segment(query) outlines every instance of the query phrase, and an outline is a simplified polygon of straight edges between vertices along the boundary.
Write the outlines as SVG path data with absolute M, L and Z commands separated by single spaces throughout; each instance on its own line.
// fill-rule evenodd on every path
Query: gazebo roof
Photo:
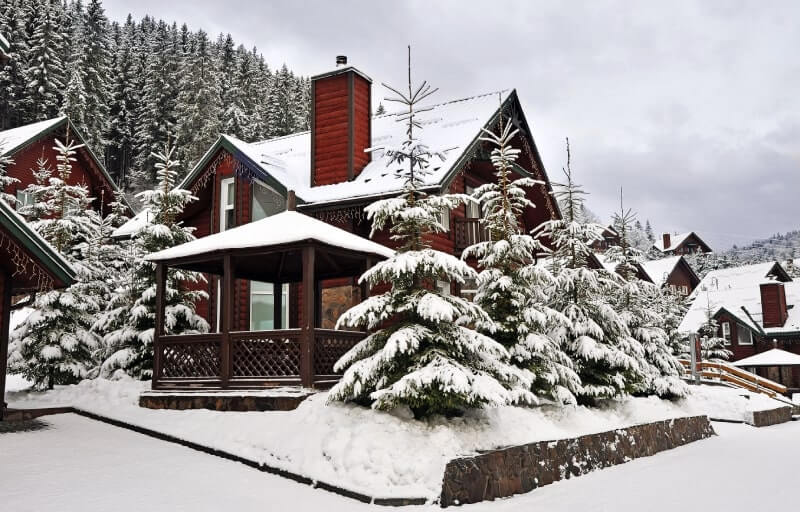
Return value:
M 735 366 L 739 367 L 788 366 L 800 366 L 800 355 L 796 354 L 776 348 L 763 352 L 754 355 L 731 363 Z
M 395 253 L 392 249 L 306 215 L 293 211 L 286 211 L 269 217 L 151 254 L 146 259 L 153 262 L 165 261 L 235 250 L 294 244 L 312 240 L 327 245 L 350 251 L 390 258 Z
M 316 274 L 321 278 L 329 278 L 359 275 L 364 270 L 364 265 L 370 258 L 381 259 L 390 257 L 395 253 L 392 249 L 309 216 L 293 211 L 287 211 L 272 216 L 152 254 L 146 257 L 148 261 L 164 263 L 170 267 L 221 275 L 223 271 L 223 257 L 230 254 L 236 261 L 236 277 L 246 279 L 269 282 L 296 282 L 303 276 L 299 250 L 304 246 L 314 246 L 321 257 L 315 262 Z
M 6 264 L 11 266 L 10 270 L 14 277 L 13 291 L 18 292 L 32 291 L 43 288 L 71 286 L 75 278 L 75 272 L 67 261 L 39 235 L 28 226 L 24 219 L 2 200 L 0 200 L 0 253 L 4 261 L 0 262 L 0 266 Z M 15 259 L 21 249 L 30 260 L 26 262 Z M 28 264 L 32 259 L 36 265 Z

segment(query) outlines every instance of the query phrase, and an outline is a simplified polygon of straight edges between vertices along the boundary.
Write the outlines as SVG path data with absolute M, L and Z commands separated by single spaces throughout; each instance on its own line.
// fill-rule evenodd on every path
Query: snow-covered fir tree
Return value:
M 563 206 L 564 218 L 543 223 L 536 231 L 536 237 L 552 241 L 554 249 L 551 259 L 551 266 L 555 281 L 550 297 L 550 306 L 568 319 L 565 325 L 554 332 L 571 358 L 581 379 L 581 388 L 578 395 L 579 402 L 590 403 L 597 399 L 612 397 L 635 391 L 644 379 L 644 350 L 638 342 L 631 337 L 625 320 L 615 309 L 611 301 L 619 292 L 621 277 L 588 268 L 587 263 L 591 252 L 590 245 L 601 238 L 603 225 L 586 221 L 583 215 L 584 191 L 572 179 L 570 145 L 567 139 L 567 166 L 563 169 L 566 179 L 565 184 L 556 184 L 555 196 Z
M 0 146 L 0 199 L 4 200 L 10 207 L 15 207 L 17 201 L 15 196 L 5 192 L 9 187 L 19 182 L 19 180 L 7 175 L 7 170 L 8 166 L 13 165 L 15 161 L 10 157 L 2 154 L 4 149 Z
M 59 53 L 64 36 L 58 31 L 57 20 L 59 14 L 60 4 L 56 2 L 43 2 L 37 11 L 34 20 L 34 31 L 29 43 L 28 55 L 25 57 L 28 63 L 27 76 L 26 97 L 29 109 L 35 120 L 44 120 L 55 116 L 59 109 L 62 91 L 65 85 L 64 73 L 64 66 Z
M 174 148 L 168 147 L 162 152 L 153 154 L 159 181 L 156 188 L 142 192 L 137 196 L 151 215 L 151 221 L 133 236 L 133 246 L 131 250 L 132 268 L 129 278 L 119 285 L 112 295 L 107 308 L 94 325 L 95 330 L 104 334 L 106 352 L 101 374 L 107 376 L 115 376 L 121 373 L 145 380 L 152 376 L 153 351 L 153 337 L 155 325 L 155 265 L 145 260 L 144 256 L 194 239 L 191 228 L 183 226 L 177 219 L 187 204 L 195 199 L 188 191 L 176 188 L 178 177 L 178 162 L 173 160 Z M 208 323 L 195 312 L 195 302 L 208 296 L 205 292 L 191 289 L 192 285 L 204 279 L 200 274 L 174 269 L 168 271 L 165 299 L 165 329 L 168 334 L 208 332 Z
M 644 361 L 639 361 L 644 378 L 635 391 L 646 394 L 653 394 L 668 398 L 685 396 L 689 390 L 681 378 L 684 370 L 670 349 L 668 335 L 665 329 L 664 320 L 653 306 L 651 298 L 660 291 L 657 286 L 638 278 L 638 266 L 643 258 L 642 250 L 631 245 L 630 234 L 640 231 L 641 225 L 636 225 L 635 216 L 630 209 L 626 210 L 622 202 L 622 193 L 620 193 L 620 211 L 614 215 L 613 225 L 619 236 L 620 245 L 609 248 L 606 252 L 607 259 L 616 264 L 616 271 L 623 279 L 613 305 L 625 321 L 631 336 L 644 352 Z
M 111 44 L 108 23 L 100 0 L 89 0 L 83 22 L 82 38 L 81 43 L 83 53 L 81 61 L 81 66 L 84 74 L 83 83 L 86 110 L 89 114 L 81 126 L 87 142 L 90 146 L 99 150 L 105 146 L 104 135 L 107 131 L 109 105 L 109 78 L 112 74 L 111 63 Z
M 546 250 L 540 242 L 521 230 L 521 216 L 525 209 L 536 207 L 526 196 L 525 188 L 534 186 L 537 182 L 528 178 L 513 179 L 512 168 L 521 150 L 512 147 L 512 141 L 518 132 L 509 121 L 495 134 L 486 130 L 481 140 L 494 146 L 491 156 L 497 182 L 486 183 L 474 191 L 473 199 L 482 205 L 484 213 L 481 225 L 490 235 L 490 241 L 476 243 L 463 252 L 462 259 L 476 258 L 481 270 L 478 275 L 475 302 L 488 313 L 491 322 L 477 321 L 476 328 L 508 349 L 515 364 L 532 372 L 534 378 L 531 389 L 537 396 L 544 396 L 562 403 L 575 403 L 574 393 L 580 389 L 580 381 L 573 369 L 572 362 L 559 343 L 550 334 L 555 327 L 564 325 L 566 318 L 547 305 L 548 291 L 553 285 L 553 276 L 545 266 L 537 263 L 537 256 Z
M 715 318 L 713 306 L 710 299 L 710 295 L 706 292 L 705 322 L 697 332 L 700 337 L 701 361 L 722 362 L 728 361 L 733 354 L 733 352 L 726 348 L 729 342 L 719 335 L 720 329 L 719 324 Z
M 345 374 L 329 394 L 329 401 L 352 401 L 384 410 L 407 405 L 417 418 L 438 414 L 457 414 L 469 408 L 535 401 L 530 391 L 531 374 L 508 363 L 509 354 L 503 346 L 470 327 L 477 324 L 489 325 L 490 318 L 478 305 L 442 292 L 435 287 L 436 282 L 461 283 L 477 277 L 476 272 L 464 262 L 453 256 L 436 251 L 426 243 L 426 234 L 443 231 L 439 217 L 468 198 L 454 195 L 430 196 L 418 189 L 436 154 L 422 142 L 419 132 L 422 126 L 417 112 L 419 103 L 436 91 L 425 82 L 415 87 L 411 85 L 410 48 L 408 92 L 388 88 L 396 95 L 390 98 L 408 108 L 401 121 L 407 124 L 406 139 L 400 146 L 382 148 L 398 170 L 396 176 L 404 182 L 404 191 L 399 197 L 377 201 L 365 209 L 373 224 L 373 232 L 389 227 L 393 238 L 402 244 L 395 255 L 370 269 L 360 278 L 373 286 L 382 283 L 390 284 L 392 289 L 382 294 L 373 296 L 344 313 L 336 325 L 340 327 L 364 327 L 373 332 L 336 362 L 336 370 Z
M 12 332 L 9 350 L 9 366 L 12 373 L 20 373 L 40 387 L 75 382 L 87 376 L 95 364 L 94 355 L 99 346 L 100 339 L 91 329 L 94 317 L 102 308 L 104 291 L 98 287 L 98 276 L 105 272 L 93 253 L 93 242 L 97 239 L 101 222 L 100 216 L 91 206 L 92 201 L 85 186 L 68 184 L 77 149 L 82 146 L 73 143 L 67 134 L 66 143 L 56 139 L 57 163 L 55 173 L 37 191 L 36 201 L 44 204 L 27 212 L 38 212 L 42 216 L 33 220 L 30 225 L 46 240 L 65 256 L 76 271 L 76 283 L 64 290 L 55 290 L 38 294 L 33 305 L 33 312 Z

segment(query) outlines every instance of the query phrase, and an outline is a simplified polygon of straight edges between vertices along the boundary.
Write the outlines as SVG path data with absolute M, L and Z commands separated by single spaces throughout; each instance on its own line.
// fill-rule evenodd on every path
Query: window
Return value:
M 226 178 L 221 181 L 220 208 L 220 232 L 225 231 L 235 226 L 235 178 Z
M 450 210 L 446 209 L 440 212 L 437 219 L 446 232 L 450 231 Z
M 479 203 L 471 201 L 466 204 L 466 218 L 471 219 L 479 219 L 481 216 L 481 208 Z M 466 194 L 471 196 L 474 192 L 474 188 L 467 185 L 466 190 Z
M 449 296 L 451 293 L 451 286 L 449 282 L 441 280 L 437 280 L 435 284 L 435 289 L 444 295 Z
M 731 341 L 731 335 L 730 322 L 725 321 L 721 323 L 722 332 L 722 336 L 725 340 L 725 345 L 730 345 Z
M 689 292 L 688 286 L 684 285 L 683 284 L 680 288 L 680 290 L 681 294 L 686 296 L 687 294 L 688 296 Z
M 16 194 L 17 204 L 17 209 L 27 206 L 32 205 L 35 201 L 34 195 L 32 192 L 28 192 L 21 190 L 17 190 Z
M 253 182 L 252 191 L 252 221 L 256 221 L 280 213 L 286 209 L 286 201 L 283 196 L 273 189 L 259 182 Z
M 273 284 L 255 281 L 251 281 L 250 314 L 250 331 L 257 331 L 275 329 L 274 314 L 274 291 Z M 283 284 L 282 289 L 281 312 L 281 329 L 288 329 L 289 319 L 289 284 Z
M 473 279 L 469 279 L 462 285 L 460 293 L 462 297 L 468 300 L 473 301 L 475 296 L 477 292 L 477 281 Z
M 752 331 L 748 328 L 741 324 L 737 324 L 737 339 L 738 345 L 753 345 L 753 336 Z

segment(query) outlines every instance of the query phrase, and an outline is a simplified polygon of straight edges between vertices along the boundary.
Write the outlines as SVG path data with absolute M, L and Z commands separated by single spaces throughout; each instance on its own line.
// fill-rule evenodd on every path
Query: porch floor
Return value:
M 288 411 L 296 409 L 300 403 L 310 396 L 317 392 L 316 390 L 293 386 L 266 389 L 262 390 L 220 390 L 216 391 L 210 390 L 173 390 L 165 391 L 161 390 L 147 391 L 142 393 L 139 398 L 140 407 L 152 409 L 166 409 L 179 410 L 204 409 L 218 411 L 235 411 L 239 412 L 258 411 Z

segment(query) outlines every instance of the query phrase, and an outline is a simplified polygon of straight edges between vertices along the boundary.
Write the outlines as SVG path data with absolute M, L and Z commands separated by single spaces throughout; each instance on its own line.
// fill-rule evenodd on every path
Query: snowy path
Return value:
M 194 512 L 228 510 L 240 512 L 275 510 L 325 510 L 331 512 L 358 510 L 392 510 L 363 505 L 348 499 L 248 468 L 241 465 L 71 414 L 44 418 L 53 427 L 42 431 L 0 435 L 0 502 L 8 512 L 62 510 L 101 511 L 105 512 L 190 510 Z M 714 423 L 720 436 L 568 481 L 557 483 L 511 499 L 463 507 L 464 512 L 500 512 L 522 510 L 583 510 L 625 512 L 691 510 L 749 511 L 785 508 L 793 499 L 793 461 L 800 457 L 800 423 L 795 422 L 762 429 L 739 425 Z

